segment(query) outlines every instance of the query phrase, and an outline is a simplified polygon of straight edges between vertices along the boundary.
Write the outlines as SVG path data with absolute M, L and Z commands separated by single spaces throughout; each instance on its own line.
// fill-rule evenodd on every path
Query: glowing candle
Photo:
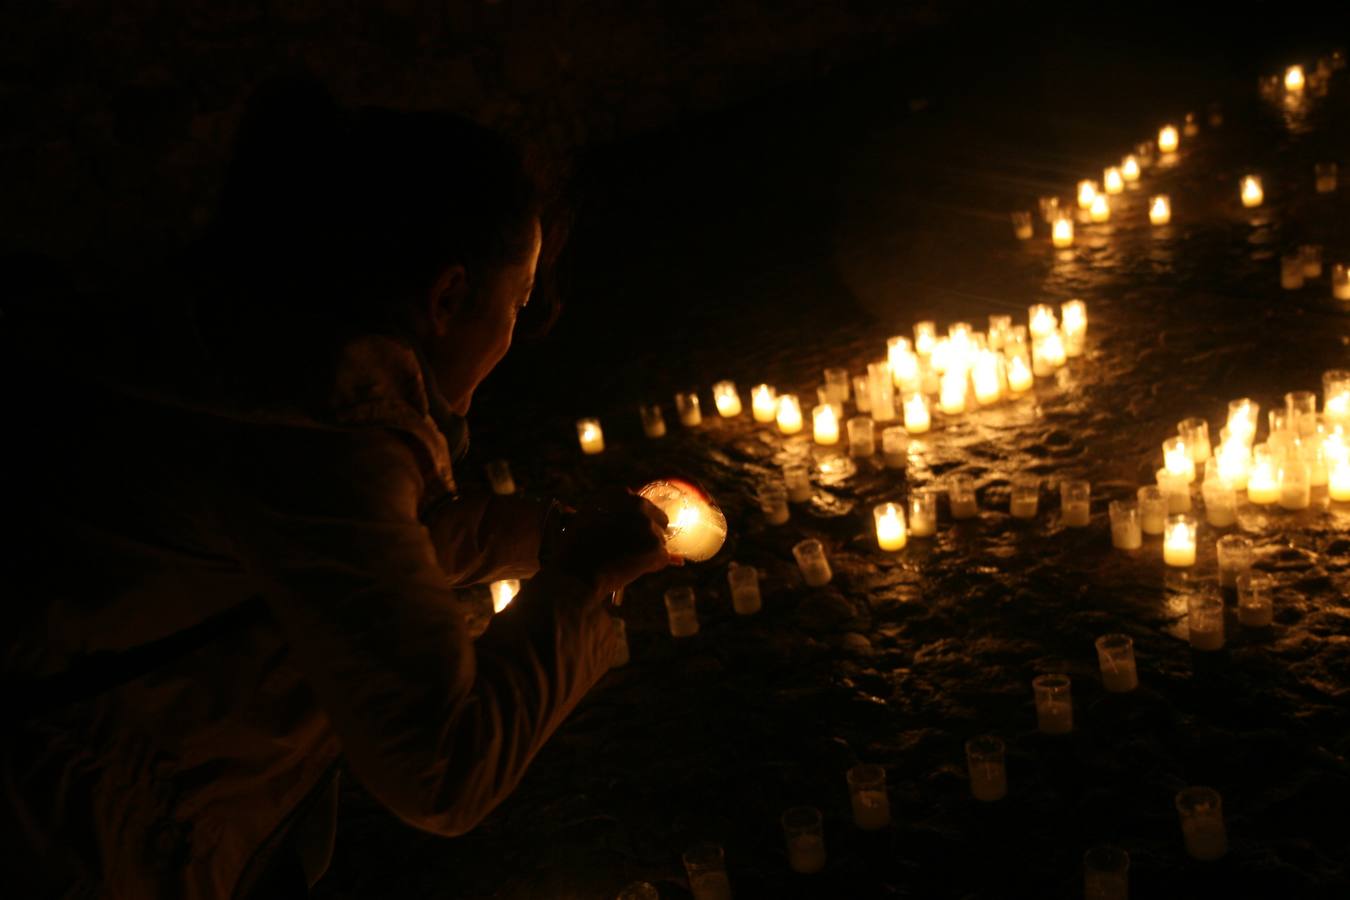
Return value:
M 973 480 L 969 475 L 957 474 L 950 477 L 947 490 L 952 518 L 957 520 L 973 518 L 979 514 L 977 497 Z
M 929 411 L 927 398 L 921 393 L 917 392 L 908 396 L 904 401 L 903 409 L 904 413 L 904 426 L 906 431 L 911 434 L 918 434 L 928 432 L 931 426 L 931 416 Z
M 964 368 L 953 368 L 945 373 L 942 377 L 939 404 L 940 410 L 947 415 L 959 415 L 966 410 L 967 372 Z
M 1263 203 L 1264 197 L 1261 179 L 1254 175 L 1247 175 L 1241 181 L 1241 199 L 1244 206 L 1250 208 L 1258 207 Z
M 1333 264 L 1331 275 L 1332 294 L 1335 299 L 1344 300 L 1350 300 L 1350 268 L 1345 264 Z
M 1090 221 L 1094 223 L 1103 223 L 1108 221 L 1110 217 L 1110 204 L 1106 194 L 1098 194 L 1092 201 L 1089 209 Z
M 1186 447 L 1192 460 L 1196 463 L 1202 463 L 1211 456 L 1212 450 L 1209 434 L 1209 428 L 1206 420 L 1196 417 L 1185 419 L 1178 423 L 1178 433 Z
M 922 375 L 919 356 L 906 348 L 904 351 L 894 354 L 889 363 L 895 386 L 903 393 L 908 393 L 922 389 Z
M 1070 357 L 1077 357 L 1083 354 L 1087 322 L 1086 304 L 1081 300 L 1076 299 L 1067 301 L 1061 305 L 1061 311 L 1062 331 L 1065 343 L 1066 354 Z
M 1253 448 L 1251 465 L 1249 471 L 1246 491 L 1249 501 L 1255 504 L 1268 505 L 1277 502 L 1281 496 L 1277 475 L 1276 462 L 1267 445 L 1259 444 Z
M 1034 342 L 1032 346 L 1032 374 L 1043 377 L 1052 374 L 1054 370 L 1065 365 L 1067 355 L 1064 343 L 1059 332 L 1055 331 L 1041 339 Z
M 843 368 L 826 368 L 823 372 L 825 388 L 828 394 L 829 402 L 841 405 L 849 400 L 850 392 L 850 378 L 848 370 Z
M 1231 483 L 1221 479 L 1212 479 L 1204 482 L 1202 486 L 1202 496 L 1204 501 L 1207 524 L 1217 528 L 1224 528 L 1233 525 L 1236 519 L 1236 493 Z
M 1007 381 L 1010 392 L 1016 394 L 1022 393 L 1030 389 L 1033 385 L 1034 380 L 1032 372 L 1024 352 L 1015 354 L 1007 358 Z
M 1070 218 L 1061 214 L 1054 222 L 1052 228 L 1052 242 L 1054 247 L 1062 249 L 1072 247 L 1074 240 L 1074 221 Z
M 905 547 L 907 542 L 907 531 L 903 511 L 896 503 L 884 503 L 874 507 L 874 522 L 878 546 L 885 551 L 896 551 Z
M 682 425 L 686 427 L 696 427 L 702 424 L 701 404 L 697 393 L 693 392 L 675 394 L 675 402 L 678 415 Z
M 1022 519 L 1030 519 L 1035 517 L 1038 509 L 1040 480 L 1037 476 L 1029 474 L 1018 474 L 1011 479 L 1010 490 L 1009 512 L 1012 517 Z
M 665 548 L 671 554 L 685 560 L 699 562 L 712 558 L 721 548 L 726 539 L 727 527 L 725 516 L 708 494 L 690 482 L 672 478 L 654 481 L 644 486 L 638 493 L 667 515 L 668 522 L 664 534 Z
M 1179 141 L 1179 133 L 1175 126 L 1169 124 L 1162 127 L 1159 132 L 1157 143 L 1159 151 L 1165 154 L 1174 152 L 1178 149 Z
M 1303 262 L 1299 253 L 1286 254 L 1281 257 L 1280 280 L 1281 287 L 1286 290 L 1298 290 L 1304 286 L 1305 278 L 1303 270 Z
M 931 321 L 922 321 L 916 323 L 913 328 L 914 334 L 914 350 L 921 357 L 925 358 L 931 355 L 937 339 L 936 324 Z
M 1151 198 L 1149 212 L 1150 222 L 1157 227 L 1168 224 L 1171 218 L 1171 210 L 1170 199 L 1168 195 L 1157 195 Z
M 1120 194 L 1124 189 L 1124 177 L 1121 169 L 1117 167 L 1109 167 L 1104 170 L 1103 186 L 1107 194 Z
M 1167 566 L 1183 568 L 1193 566 L 1196 559 L 1196 522 L 1194 518 L 1185 514 L 1169 516 L 1164 539 L 1164 561 Z
M 1206 787 L 1190 787 L 1178 792 L 1175 800 L 1187 852 L 1192 858 L 1202 861 L 1214 861 L 1225 855 L 1227 851 L 1226 829 L 1223 821 L 1221 796 L 1218 792 Z
M 1095 643 L 1104 687 L 1108 692 L 1123 693 L 1132 691 L 1138 687 L 1137 666 L 1133 649 L 1133 641 L 1129 636 L 1122 634 L 1108 634 L 1098 638 Z
M 1310 504 L 1311 482 L 1308 464 L 1301 457 L 1293 456 L 1280 461 L 1277 471 L 1277 479 L 1279 487 L 1279 505 L 1289 510 L 1298 510 L 1307 509 Z
M 1169 474 L 1175 477 L 1184 477 L 1188 484 L 1195 480 L 1196 473 L 1194 460 L 1185 440 L 1180 436 L 1167 439 L 1163 444 L 1163 449 L 1165 468 Z
M 848 419 L 847 428 L 849 440 L 849 456 L 855 458 L 864 458 L 873 456 L 875 452 L 875 424 L 873 419 L 865 416 L 861 416 Z
M 1331 500 L 1338 502 L 1350 502 L 1350 458 L 1342 457 L 1334 462 L 1331 467 L 1328 480 L 1328 491 Z
M 777 413 L 776 417 L 779 430 L 783 435 L 789 435 L 801 432 L 803 428 L 803 419 L 798 398 L 795 394 L 785 394 L 778 398 Z
M 1247 489 L 1248 475 L 1251 458 L 1251 450 L 1243 441 L 1230 439 L 1221 444 L 1217 456 L 1219 477 L 1225 482 L 1232 486 L 1234 490 L 1244 491 Z
M 871 409 L 870 386 L 869 381 L 866 375 L 859 375 L 852 378 L 853 393 L 856 410 L 860 413 L 868 413 Z
M 713 392 L 716 406 L 720 415 L 726 419 L 740 415 L 742 411 L 742 403 L 735 384 L 730 381 L 722 381 L 714 385 Z
M 1227 427 L 1231 436 L 1249 446 L 1254 438 L 1259 418 L 1260 405 L 1249 398 L 1240 398 L 1229 403 L 1228 410 Z
M 1133 154 L 1124 157 L 1121 164 L 1120 169 L 1121 176 L 1124 182 L 1129 183 L 1138 182 L 1141 172 L 1139 161 Z
M 589 418 L 578 420 L 576 424 L 579 442 L 583 453 L 587 455 L 594 455 L 603 452 L 605 446 L 601 427 L 598 419 Z
M 1292 93 L 1302 92 L 1306 84 L 1305 74 L 1302 65 L 1292 65 L 1286 69 L 1284 77 L 1284 85 L 1286 90 Z
M 1094 180 L 1085 179 L 1078 182 L 1077 191 L 1077 200 L 1079 208 L 1085 210 L 1090 209 L 1095 199 L 1098 195 L 1097 184 Z
M 850 791 L 852 809 L 855 825 L 862 830 L 873 831 L 888 827 L 891 821 L 889 802 L 886 790 L 886 772 L 880 765 L 860 764 L 850 768 L 847 773 L 847 781 Z
M 1032 682 L 1039 730 L 1044 734 L 1059 735 L 1070 733 L 1073 727 L 1071 684 L 1069 676 L 1057 674 L 1044 674 L 1034 678 Z
M 767 384 L 760 384 L 752 389 L 752 411 L 755 421 L 762 423 L 767 423 L 775 421 L 778 406 L 776 390 Z
M 923 488 L 915 491 L 910 495 L 908 503 L 909 512 L 908 517 L 908 530 L 910 535 L 914 537 L 930 537 L 936 534 L 937 527 L 937 493 L 931 489 Z
M 840 435 L 838 421 L 833 405 L 829 404 L 822 404 L 813 408 L 813 435 L 815 443 L 822 445 L 834 445 L 838 443 Z
M 1165 468 L 1159 468 L 1156 473 L 1157 486 L 1166 500 L 1168 511 L 1173 514 L 1188 512 L 1191 508 L 1191 498 L 1188 481 L 1185 475 L 1174 473 Z
M 1321 245 L 1309 244 L 1300 246 L 1300 255 L 1302 262 L 1302 267 L 1305 278 L 1317 278 L 1321 276 L 1323 267 L 1323 249 Z
M 521 589 L 521 582 L 517 579 L 506 579 L 492 582 L 489 587 L 493 602 L 494 613 L 500 613 L 508 606 Z
M 1041 338 L 1057 330 L 1059 325 L 1056 319 L 1053 307 L 1048 304 L 1034 304 L 1028 308 L 1029 333 L 1033 339 Z
M 1000 372 L 1000 356 L 992 351 L 982 351 L 977 355 L 971 374 L 976 400 L 981 405 L 988 405 L 998 401 L 1002 393 L 1002 380 Z

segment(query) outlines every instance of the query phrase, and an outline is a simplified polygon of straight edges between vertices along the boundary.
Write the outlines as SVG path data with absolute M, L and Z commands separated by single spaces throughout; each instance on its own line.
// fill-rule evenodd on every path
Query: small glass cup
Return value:
M 786 488 L 777 484 L 769 484 L 761 487 L 758 492 L 758 500 L 766 521 L 771 525 L 780 525 L 785 523 L 789 520 L 790 514 L 788 503 L 788 494 Z
M 1168 500 L 1160 488 L 1155 485 L 1140 487 L 1137 492 L 1137 498 L 1140 521 L 1140 527 L 1143 534 L 1158 536 L 1164 534 L 1168 512 Z
M 825 386 L 830 402 L 836 404 L 845 404 L 850 398 L 850 378 L 848 370 L 843 368 L 826 368 L 823 372 Z
M 1137 667 L 1131 638 L 1123 634 L 1108 634 L 1098 638 L 1095 643 L 1104 687 L 1108 692 L 1123 693 L 1132 691 L 1138 687 Z
M 1305 278 L 1317 278 L 1321 276 L 1323 268 L 1323 245 L 1308 244 L 1300 247 L 1300 254 L 1302 262 L 1303 274 Z
M 665 436 L 667 431 L 663 413 L 659 404 L 642 404 L 638 407 L 644 433 L 647 438 L 655 439 Z
M 720 845 L 708 841 L 690 846 L 683 855 L 683 861 L 689 880 L 691 894 L 695 900 L 732 900 L 732 893 L 726 869 L 724 850 Z M 655 899 L 657 895 L 653 893 L 651 897 Z
M 1249 627 L 1269 627 L 1273 622 L 1273 602 L 1272 598 L 1274 583 L 1273 577 L 1260 572 L 1246 571 L 1237 578 L 1238 606 L 1238 618 L 1241 625 Z
M 1311 391 L 1295 391 L 1284 394 L 1286 409 L 1289 415 L 1289 428 L 1296 431 L 1302 437 L 1312 436 L 1316 432 L 1317 420 L 1317 394 Z
M 925 487 L 916 489 L 910 493 L 908 501 L 908 532 L 910 536 L 918 538 L 935 536 L 937 528 L 937 493 L 934 489 Z
M 1228 407 L 1227 427 L 1234 434 L 1240 433 L 1246 437 L 1246 442 L 1250 444 L 1255 435 L 1259 422 L 1260 404 L 1250 398 L 1240 398 L 1229 402 Z
M 1334 162 L 1314 163 L 1315 188 L 1318 193 L 1331 193 L 1337 189 L 1338 175 L 1338 164 Z
M 854 823 L 860 830 L 873 831 L 887 827 L 891 821 L 889 800 L 887 792 L 885 770 L 881 765 L 859 764 L 850 768 L 847 773 L 847 781 L 850 793 Z
M 1043 734 L 1058 735 L 1069 733 L 1073 727 L 1073 711 L 1070 677 L 1060 674 L 1042 674 L 1034 678 L 1032 683 L 1039 729 Z
M 1304 286 L 1303 264 L 1301 255 L 1297 253 L 1292 253 L 1281 256 L 1280 283 L 1282 288 L 1286 290 L 1298 290 Z
M 1350 300 L 1350 268 L 1346 264 L 1338 263 L 1332 266 L 1331 278 L 1332 294 L 1335 299 Z
M 660 900 L 659 893 L 655 886 L 648 882 L 634 882 L 624 887 L 617 896 L 617 900 Z
M 986 803 L 1001 800 L 1007 794 L 1007 785 L 1005 761 L 1005 746 L 1003 741 L 997 737 L 987 735 L 969 739 L 965 745 L 971 792 L 976 799 Z
M 739 615 L 746 616 L 758 613 L 762 606 L 762 601 L 759 583 L 759 573 L 755 567 L 732 562 L 728 568 L 727 577 L 734 611 Z
M 580 446 L 584 455 L 596 455 L 602 453 L 605 447 L 602 428 L 598 419 L 587 418 L 576 421 L 576 428 Z
M 1301 458 L 1292 458 L 1286 457 L 1278 463 L 1277 476 L 1279 487 L 1279 506 L 1289 510 L 1306 510 L 1311 504 L 1311 487 L 1310 466 Z
M 669 627 L 672 636 L 678 638 L 690 637 L 698 634 L 699 630 L 695 593 L 692 588 L 685 586 L 668 588 L 664 594 L 664 602 L 667 610 Z
M 1020 473 L 1012 477 L 1010 487 L 1010 513 L 1013 517 L 1023 519 L 1032 519 L 1037 515 L 1040 487 L 1040 477 L 1032 474 Z
M 1185 419 L 1178 423 L 1177 430 L 1193 462 L 1200 464 L 1209 458 L 1212 452 L 1208 422 L 1204 419 L 1195 417 Z
M 1207 478 L 1202 487 L 1202 495 L 1205 507 L 1206 521 L 1211 527 L 1224 528 L 1232 526 L 1236 522 L 1237 500 L 1236 491 L 1229 482 L 1218 478 Z
M 1195 786 L 1186 788 L 1176 794 L 1175 802 L 1187 852 L 1192 858 L 1203 861 L 1212 861 L 1221 858 L 1227 851 L 1226 831 L 1223 818 L 1221 794 L 1211 788 Z
M 1138 503 L 1126 501 L 1112 501 L 1108 508 L 1111 526 L 1112 546 L 1117 549 L 1127 551 L 1139 550 L 1142 545 L 1142 535 Z
M 871 409 L 870 386 L 867 376 L 860 375 L 852 377 L 853 396 L 856 410 L 860 413 L 869 413 Z
M 687 427 L 695 427 L 703 424 L 700 401 L 697 392 L 681 392 L 675 394 L 675 403 L 681 424 Z
M 1090 508 L 1091 486 L 1088 481 L 1069 480 L 1060 483 L 1061 503 L 1061 521 L 1067 527 L 1086 527 L 1090 521 Z
M 1218 651 L 1224 646 L 1224 603 L 1219 597 L 1203 592 L 1198 592 L 1188 596 L 1188 626 L 1190 647 L 1200 651 Z
M 493 460 L 485 463 L 484 468 L 489 480 L 494 494 L 499 495 L 513 495 L 516 491 L 516 485 L 508 462 L 504 460 Z
M 824 868 L 826 860 L 822 815 L 815 807 L 793 807 L 784 812 L 781 821 L 788 853 L 789 866 L 795 872 L 803 874 L 815 874 Z
M 904 510 L 900 505 L 893 503 L 882 503 L 873 507 L 874 525 L 878 545 L 881 550 L 888 552 L 898 551 L 907 545 L 908 533 Z
M 949 477 L 947 485 L 947 491 L 952 518 L 959 520 L 967 519 L 976 517 L 979 512 L 975 484 L 970 475 L 957 473 Z
M 887 468 L 898 469 L 903 469 L 907 466 L 909 437 L 908 433 L 903 426 L 894 426 L 883 429 L 881 434 L 883 459 Z
M 851 418 L 847 421 L 847 429 L 849 440 L 849 456 L 856 458 L 865 458 L 874 455 L 875 451 L 874 422 L 872 418 L 863 416 Z
M 1011 219 L 1015 236 L 1018 240 L 1028 240 L 1032 238 L 1034 233 L 1031 212 L 1025 211 L 1015 211 L 1011 213 Z
M 1239 577 L 1251 570 L 1254 554 L 1254 546 L 1251 540 L 1244 536 L 1234 534 L 1219 538 L 1216 545 L 1220 587 L 1235 588 Z
M 782 469 L 785 488 L 790 502 L 795 503 L 801 503 L 809 501 L 812 495 L 812 487 L 810 479 L 810 467 L 804 462 L 795 460 L 783 464 Z
M 813 587 L 819 587 L 829 583 L 832 578 L 832 571 L 823 547 L 820 541 L 815 539 L 807 539 L 797 543 L 793 548 L 794 557 L 807 585 Z
M 1052 224 L 1058 216 L 1060 209 L 1060 198 L 1057 196 L 1047 196 L 1038 197 L 1038 206 L 1041 217 L 1046 224 Z
M 1164 538 L 1163 556 L 1165 564 L 1170 567 L 1183 568 L 1194 566 L 1196 559 L 1196 538 L 1198 527 L 1194 517 L 1184 514 L 1168 516 Z
M 1101 845 L 1089 849 L 1084 856 L 1084 900 L 1129 900 L 1128 877 L 1130 858 L 1125 850 L 1111 846 Z
M 1165 468 L 1159 468 L 1155 475 L 1158 487 L 1165 499 L 1169 514 L 1178 514 L 1188 512 L 1191 508 L 1190 480 L 1185 474 L 1175 473 Z

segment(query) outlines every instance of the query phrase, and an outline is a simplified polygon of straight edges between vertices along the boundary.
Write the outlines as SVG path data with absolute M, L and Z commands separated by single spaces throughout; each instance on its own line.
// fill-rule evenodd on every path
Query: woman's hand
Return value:
M 614 491 L 600 496 L 579 508 L 564 529 L 557 559 L 558 565 L 562 570 L 594 582 L 606 594 L 619 590 L 642 575 L 659 570 L 676 561 L 665 550 L 664 533 L 668 518 L 662 511 L 645 499 L 629 492 Z

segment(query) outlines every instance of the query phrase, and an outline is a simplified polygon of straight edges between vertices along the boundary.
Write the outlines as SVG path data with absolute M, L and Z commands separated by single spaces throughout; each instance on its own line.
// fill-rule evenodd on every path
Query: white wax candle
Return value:
M 981 351 L 977 354 L 971 374 L 976 401 L 982 405 L 988 405 L 998 401 L 1002 393 L 1002 382 L 999 369 L 1000 356 L 994 351 Z
M 1039 345 L 1043 359 L 1053 370 L 1065 365 L 1067 358 L 1067 351 L 1060 331 L 1054 331 L 1044 337 Z
M 778 398 L 777 419 L 778 428 L 782 434 L 789 435 L 801 432 L 804 426 L 799 400 L 795 394 L 787 394 Z
M 725 418 L 738 416 L 742 411 L 742 403 L 734 382 L 724 381 L 716 384 L 713 389 L 715 401 L 719 414 Z
M 1168 520 L 1164 542 L 1164 561 L 1167 566 L 1182 568 L 1193 566 L 1196 560 L 1196 533 L 1194 520 L 1184 516 L 1174 516 Z
M 1233 525 L 1236 520 L 1236 495 L 1231 485 L 1223 481 L 1206 481 L 1201 489 L 1205 505 L 1206 520 L 1209 525 L 1219 528 L 1225 528 Z
M 1067 676 L 1059 675 L 1043 675 L 1035 678 L 1032 683 L 1039 730 L 1044 734 L 1058 735 L 1071 733 L 1073 726 L 1071 683 Z
M 602 429 L 598 420 L 594 419 L 581 419 L 576 424 L 579 442 L 583 453 L 587 455 L 593 455 L 601 453 L 605 448 Z
M 725 516 L 700 490 L 687 482 L 673 479 L 652 482 L 640 489 L 639 494 L 664 512 L 668 519 L 665 535 L 666 550 L 671 554 L 690 561 L 703 561 L 715 555 L 725 541 L 727 530 Z
M 733 895 L 728 876 L 725 871 L 704 871 L 690 876 L 690 891 L 694 900 L 732 900 Z
M 1123 180 L 1127 183 L 1137 182 L 1140 178 L 1141 172 L 1138 159 L 1133 155 L 1127 155 L 1122 161 L 1120 169 Z
M 1258 459 L 1252 464 L 1247 481 L 1247 497 L 1252 504 L 1267 505 L 1277 502 L 1280 497 L 1280 488 L 1277 480 L 1275 464 L 1269 459 Z
M 1015 394 L 1024 393 L 1032 387 L 1034 382 L 1033 374 L 1027 363 L 1025 356 L 1020 353 L 1007 358 L 1007 376 L 1009 391 Z
M 1196 472 L 1194 460 L 1189 447 L 1184 439 L 1180 437 L 1174 437 L 1163 442 L 1165 469 L 1167 473 L 1175 478 L 1184 478 L 1187 485 L 1195 480 Z
M 794 547 L 794 555 L 807 586 L 819 587 L 829 583 L 832 578 L 832 571 L 819 541 L 809 540 L 800 543 Z
M 1287 68 L 1285 73 L 1284 80 L 1285 89 L 1292 93 L 1297 93 L 1304 90 L 1306 83 L 1305 74 L 1301 65 L 1292 65 Z
M 876 422 L 889 422 L 895 418 L 893 378 L 891 374 L 889 364 L 884 361 L 868 364 L 868 379 L 870 394 L 870 414 Z
M 1341 459 L 1334 464 L 1329 472 L 1328 487 L 1330 499 L 1337 502 L 1350 502 L 1350 460 Z
M 882 447 L 884 464 L 887 468 L 898 469 L 903 469 L 907 466 L 908 448 L 908 434 L 903 427 L 893 427 L 882 430 Z
M 936 496 L 925 492 L 915 494 L 910 497 L 908 526 L 909 534 L 917 538 L 934 536 L 937 530 L 936 513 Z
M 1109 200 L 1105 194 L 1097 194 L 1092 201 L 1089 210 L 1090 221 L 1094 223 L 1103 223 L 1109 220 L 1111 211 Z
M 752 411 L 755 421 L 762 423 L 767 423 L 775 421 L 777 413 L 777 398 L 776 391 L 767 384 L 761 384 L 752 389 Z
M 839 441 L 839 429 L 838 420 L 833 406 L 829 404 L 817 405 L 813 410 L 813 435 L 815 443 L 822 445 L 836 445 Z
M 904 402 L 904 426 L 906 431 L 912 434 L 924 433 L 930 430 L 931 420 L 926 397 L 918 392 L 906 398 Z
M 1218 455 L 1219 477 L 1237 491 L 1243 491 L 1247 489 L 1251 452 L 1247 445 L 1231 438 L 1220 445 Z
M 1166 195 L 1157 195 L 1151 199 L 1149 211 L 1150 222 L 1156 226 L 1167 225 L 1171 220 L 1171 209 L 1170 198 Z
M 1264 195 L 1261 180 L 1258 176 L 1248 175 L 1243 178 L 1241 184 L 1241 198 L 1244 206 L 1250 208 L 1258 207 L 1263 203 Z
M 1205 598 L 1191 602 L 1188 619 L 1188 639 L 1192 648 L 1203 651 L 1218 651 L 1224 646 L 1223 603 L 1216 598 Z
M 903 512 L 896 503 L 885 503 L 874 508 L 874 521 L 878 546 L 885 551 L 896 551 L 905 547 L 907 542 L 907 530 Z
M 1074 223 L 1071 218 L 1062 215 L 1054 221 L 1052 228 L 1052 242 L 1054 247 L 1062 249 L 1072 247 L 1074 240 Z
M 939 407 L 945 415 L 959 415 L 966 410 L 967 372 L 964 368 L 954 368 L 947 371 L 942 377 Z
M 490 589 L 495 613 L 500 613 L 510 604 L 521 588 L 521 583 L 519 579 L 507 579 L 491 582 Z
M 752 615 L 760 611 L 762 603 L 757 570 L 753 567 L 732 563 L 728 569 L 728 581 L 735 613 L 743 616 Z
M 1104 170 L 1103 185 L 1104 189 L 1107 194 L 1118 194 L 1122 192 L 1125 186 L 1123 174 L 1121 169 L 1117 167 L 1109 167 Z
M 1059 327 L 1053 308 L 1048 304 L 1033 304 L 1028 311 L 1028 333 L 1034 338 L 1043 338 L 1056 331 Z
M 1277 474 L 1279 489 L 1279 505 L 1289 510 L 1300 510 L 1309 508 L 1311 497 L 1311 482 L 1308 465 L 1300 460 L 1288 460 L 1279 466 Z
M 977 497 L 972 484 L 967 479 L 966 481 L 953 483 L 948 490 L 950 510 L 953 519 L 967 519 L 976 517 L 979 513 Z
M 1175 126 L 1169 124 L 1160 129 L 1157 142 L 1159 151 L 1166 154 L 1174 152 L 1178 149 L 1179 141 L 1179 133 Z

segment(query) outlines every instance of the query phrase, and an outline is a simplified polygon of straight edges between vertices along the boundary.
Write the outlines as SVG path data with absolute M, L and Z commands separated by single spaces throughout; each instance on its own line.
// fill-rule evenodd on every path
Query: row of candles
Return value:
M 1029 325 L 1013 325 L 1011 315 L 990 315 L 988 332 L 976 332 L 966 321 L 951 324 L 946 336 L 939 336 L 934 321 L 916 323 L 912 338 L 897 335 L 888 339 L 886 359 L 869 364 L 867 375 L 852 376 L 845 368 L 827 368 L 811 416 L 812 436 L 816 445 L 836 446 L 847 433 L 851 456 L 868 457 L 876 452 L 875 423 L 902 422 L 900 426 L 882 431 L 882 451 L 889 466 L 903 467 L 908 434 L 924 434 L 932 428 L 934 406 L 945 416 L 959 416 L 970 410 L 1021 397 L 1033 387 L 1035 378 L 1049 376 L 1083 351 L 1087 327 L 1087 310 L 1085 302 L 1075 299 L 1061 304 L 1059 320 L 1052 305 L 1038 303 L 1029 308 Z M 806 429 L 800 397 L 791 393 L 779 394 L 773 386 L 761 383 L 751 390 L 751 413 L 756 423 L 774 423 L 782 435 L 797 435 Z M 713 386 L 714 403 L 720 417 L 733 419 L 743 414 L 742 400 L 734 381 L 721 381 Z M 599 419 L 587 418 L 575 423 L 582 453 L 593 455 L 604 452 L 604 435 Z M 694 428 L 704 423 L 698 392 L 677 393 L 674 401 L 682 426 Z M 667 435 L 664 413 L 658 403 L 639 407 L 644 433 L 651 439 Z M 851 399 L 859 415 L 844 421 L 844 405 Z

